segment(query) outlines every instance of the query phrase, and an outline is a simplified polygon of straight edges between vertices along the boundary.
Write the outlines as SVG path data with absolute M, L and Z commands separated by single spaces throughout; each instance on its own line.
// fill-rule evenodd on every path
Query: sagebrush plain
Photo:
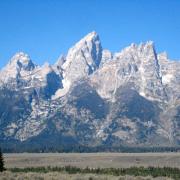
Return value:
M 157 167 L 180 167 L 180 153 L 23 153 L 15 154 L 17 153 L 13 153 L 11 154 L 4 154 L 5 163 L 7 168 L 12 168 L 16 167 L 21 168 L 27 167 L 54 166 L 67 166 L 69 165 L 83 168 L 83 167 L 106 168 L 112 167 L 113 168 L 126 168 L 134 166 L 138 166 L 139 167 L 141 166 L 146 167 L 150 166 Z

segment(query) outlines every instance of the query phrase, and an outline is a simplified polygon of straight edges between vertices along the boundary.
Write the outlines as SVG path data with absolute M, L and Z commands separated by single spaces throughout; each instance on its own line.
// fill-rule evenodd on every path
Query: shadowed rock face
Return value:
M 155 102 L 150 101 L 143 97 L 139 95 L 137 91 L 130 89 L 127 86 L 126 88 L 122 88 L 118 90 L 120 92 L 116 92 L 116 96 L 117 100 L 113 105 L 113 106 L 117 106 L 119 107 L 119 111 L 118 115 L 119 117 L 122 113 L 122 116 L 125 116 L 131 119 L 133 118 L 137 118 L 141 119 L 141 121 L 155 120 L 158 119 L 158 114 L 160 113 L 160 109 L 158 109 L 158 107 Z M 125 107 L 126 111 L 124 112 L 123 110 Z
M 87 82 L 82 82 L 73 88 L 70 94 L 69 103 L 75 105 L 75 106 L 79 112 L 82 109 L 86 109 L 92 113 L 96 118 L 105 118 L 108 113 L 108 103 L 101 98 L 98 94 L 95 89 L 90 86 Z M 73 98 L 73 99 L 71 98 L 72 96 Z
M 32 146 L 39 141 L 39 147 L 46 145 L 50 140 L 54 146 L 65 145 L 86 145 L 90 146 L 105 145 L 138 145 L 142 146 L 171 145 L 175 146 L 180 144 L 180 69 L 180 65 L 179 61 L 170 61 L 165 53 L 157 54 L 152 42 L 148 42 L 140 45 L 133 44 L 119 52 L 114 54 L 109 51 L 102 48 L 99 37 L 95 32 L 90 33 L 77 43 L 69 50 L 66 56 L 61 56 L 53 66 L 46 63 L 42 66 L 38 66 L 33 63 L 29 56 L 24 53 L 17 53 L 10 61 L 0 72 L 0 136 L 1 142 L 17 142 L 23 146 Z

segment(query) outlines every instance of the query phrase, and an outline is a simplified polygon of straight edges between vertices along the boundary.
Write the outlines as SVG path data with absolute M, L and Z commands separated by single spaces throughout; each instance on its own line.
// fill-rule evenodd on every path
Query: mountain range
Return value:
M 22 52 L 16 53 L 5 67 L 0 70 L 0 143 L 6 147 L 15 145 L 30 146 L 38 144 L 40 148 L 47 145 L 56 146 L 71 146 L 78 145 L 94 147 L 103 145 L 104 146 L 179 146 L 180 144 L 180 61 L 174 61 L 170 60 L 165 52 L 157 54 L 152 41 L 139 44 L 132 44 L 119 52 L 114 53 L 102 47 L 99 36 L 96 32 L 91 32 L 74 45 L 65 56 L 61 56 L 54 65 L 46 63 L 42 66 L 36 65 L 27 54 Z

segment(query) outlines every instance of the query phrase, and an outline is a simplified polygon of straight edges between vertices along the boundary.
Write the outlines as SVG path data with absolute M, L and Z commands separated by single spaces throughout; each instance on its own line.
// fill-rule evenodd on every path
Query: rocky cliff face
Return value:
M 28 55 L 24 53 L 17 53 L 10 61 L 0 72 L 0 138 L 1 142 L 16 142 L 20 143 L 29 142 L 31 143 L 36 142 L 46 143 L 48 139 L 54 142 L 65 145 L 74 144 L 95 146 L 100 145 L 138 145 L 142 146 L 161 145 L 175 146 L 180 144 L 180 62 L 169 60 L 166 53 L 157 54 L 152 42 L 143 43 L 139 45 L 133 44 L 117 53 L 112 53 L 108 50 L 102 48 L 99 37 L 94 31 L 86 36 L 72 47 L 68 52 L 66 56 L 61 56 L 53 66 L 46 63 L 41 67 L 34 64 Z

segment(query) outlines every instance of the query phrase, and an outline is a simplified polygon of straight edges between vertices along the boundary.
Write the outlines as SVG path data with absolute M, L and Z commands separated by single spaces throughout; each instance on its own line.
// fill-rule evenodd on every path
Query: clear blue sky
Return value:
M 150 40 L 154 41 L 158 52 L 166 50 L 172 59 L 180 59 L 180 0 L 0 0 L 0 67 L 4 66 L 15 52 L 22 51 L 27 52 L 37 64 L 42 64 L 45 60 L 53 64 L 61 53 L 66 53 L 68 49 L 78 40 L 88 33 L 94 30 L 100 35 L 102 46 L 109 49 L 114 52 L 120 50 L 133 42 L 138 43 Z

